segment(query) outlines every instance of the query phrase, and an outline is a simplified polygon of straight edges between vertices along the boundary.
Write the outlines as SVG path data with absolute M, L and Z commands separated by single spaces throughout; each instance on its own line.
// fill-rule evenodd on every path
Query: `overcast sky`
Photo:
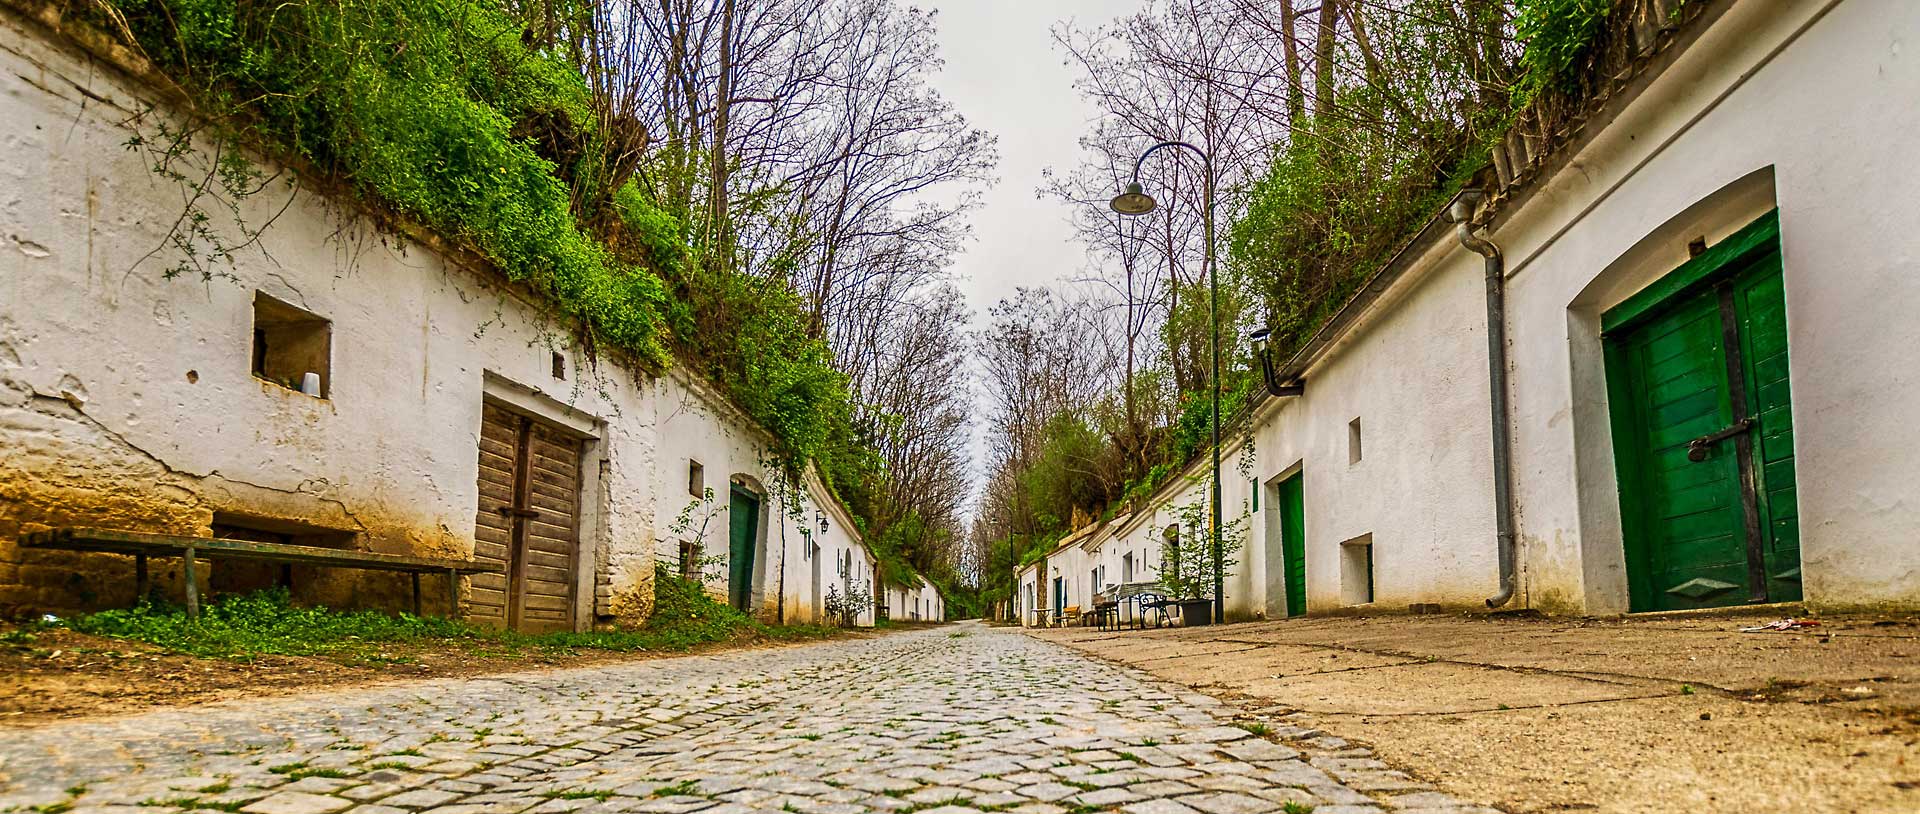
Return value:
M 983 326 L 989 307 L 1021 286 L 1046 285 L 1077 276 L 1084 263 L 1084 248 L 1071 239 L 1065 205 L 1035 197 L 1044 168 L 1070 169 L 1078 159 L 1077 139 L 1093 116 L 1093 108 L 1081 101 L 1072 87 L 1076 74 L 1053 44 L 1052 28 L 1068 19 L 1090 27 L 1138 9 L 1142 0 L 933 0 L 945 69 L 933 83 L 976 126 L 998 136 L 1000 179 L 971 218 L 975 234 L 953 266 L 956 281 L 973 312 L 975 327 Z M 977 423 L 973 446 L 975 501 L 984 477 L 985 440 Z
M 1071 169 L 1077 159 L 1077 140 L 1094 111 L 1071 88 L 1076 75 L 1053 44 L 1051 31 L 1056 23 L 1070 18 L 1084 25 L 1100 24 L 1139 8 L 1141 0 L 934 0 L 941 47 L 947 68 L 933 82 L 974 125 L 999 137 L 999 184 L 985 195 L 984 204 L 973 216 L 974 238 L 954 267 L 979 325 L 988 307 L 1020 286 L 1044 284 L 1075 276 L 1084 264 L 1083 248 L 1070 240 L 1066 208 L 1059 203 L 1035 199 L 1043 168 Z

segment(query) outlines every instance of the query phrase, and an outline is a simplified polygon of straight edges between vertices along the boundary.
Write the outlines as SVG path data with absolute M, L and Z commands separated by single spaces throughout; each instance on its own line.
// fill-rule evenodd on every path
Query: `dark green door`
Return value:
M 1302 474 L 1296 474 L 1277 485 L 1277 501 L 1281 514 L 1281 538 L 1286 605 L 1286 616 L 1291 617 L 1304 615 L 1306 611 L 1306 579 L 1304 549 L 1304 511 Z
M 730 526 L 729 575 L 729 598 L 733 606 L 744 611 L 749 609 L 752 586 L 752 579 L 759 525 L 758 520 L 759 501 L 756 497 L 735 487 L 730 490 L 729 520 Z
M 1800 592 L 1784 300 L 1776 219 L 1769 215 L 1606 314 L 1608 366 L 1632 611 L 1672 610 L 1800 599 Z

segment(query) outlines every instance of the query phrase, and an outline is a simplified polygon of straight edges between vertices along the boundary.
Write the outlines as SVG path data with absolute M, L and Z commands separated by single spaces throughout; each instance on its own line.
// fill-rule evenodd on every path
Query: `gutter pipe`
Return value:
M 1499 589 L 1495 595 L 1484 600 L 1489 609 L 1507 605 L 1516 592 L 1517 542 L 1511 493 L 1512 482 L 1510 416 L 1503 257 L 1499 247 L 1491 241 L 1474 234 L 1471 220 L 1475 204 L 1483 195 L 1468 192 L 1456 198 L 1450 206 L 1449 217 L 1456 225 L 1456 236 L 1463 247 L 1485 258 L 1485 293 L 1487 317 L 1488 361 L 1491 414 L 1491 427 Z

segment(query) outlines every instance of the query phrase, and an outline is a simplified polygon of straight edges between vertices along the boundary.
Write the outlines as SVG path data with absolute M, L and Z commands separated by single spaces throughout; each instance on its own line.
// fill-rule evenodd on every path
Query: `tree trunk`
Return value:
M 1336 51 L 1338 23 L 1340 16 L 1340 0 L 1323 0 L 1317 19 L 1315 49 L 1315 82 L 1313 106 L 1314 118 L 1323 118 L 1330 107 L 1334 93 L 1334 59 Z
M 726 148 L 733 81 L 732 47 L 736 0 L 725 0 L 721 20 L 719 47 L 719 68 L 716 88 L 714 129 L 712 137 L 709 230 L 712 238 L 709 256 L 714 263 L 725 264 L 730 260 L 727 224 L 728 211 L 727 164 Z

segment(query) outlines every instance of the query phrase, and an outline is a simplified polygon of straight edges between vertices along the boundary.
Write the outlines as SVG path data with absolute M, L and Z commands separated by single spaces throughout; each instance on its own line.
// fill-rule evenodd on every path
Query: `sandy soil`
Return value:
M 1740 633 L 1739 628 L 1768 620 L 1737 616 L 1615 620 L 1575 620 L 1410 616 L 1263 622 L 1184 630 L 1106 633 L 1076 629 L 1039 631 L 1035 634 L 1238 702 L 1259 714 L 1369 744 L 1385 759 L 1453 793 L 1517 812 L 1744 812 L 1757 811 L 1920 812 L 1920 618 L 1820 618 L 1820 626 L 1788 632 Z

